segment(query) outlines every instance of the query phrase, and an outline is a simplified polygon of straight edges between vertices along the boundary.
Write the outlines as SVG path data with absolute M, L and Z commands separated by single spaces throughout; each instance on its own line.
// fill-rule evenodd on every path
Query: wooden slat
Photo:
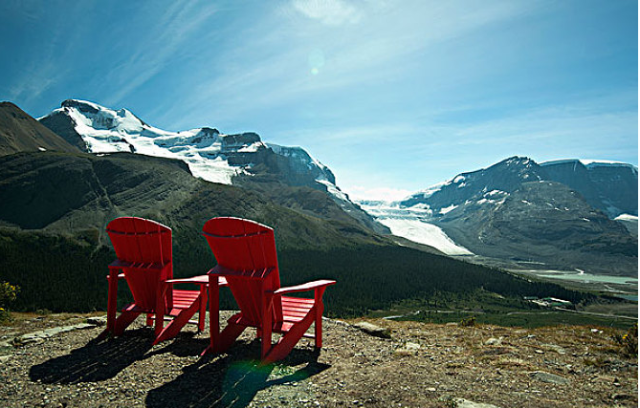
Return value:
M 300 298 L 296 298 L 281 296 L 283 305 L 293 305 L 297 306 L 306 305 L 312 305 L 315 303 L 314 299 Z

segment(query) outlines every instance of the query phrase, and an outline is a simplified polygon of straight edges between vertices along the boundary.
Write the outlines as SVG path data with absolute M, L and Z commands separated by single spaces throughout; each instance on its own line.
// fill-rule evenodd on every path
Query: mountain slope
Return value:
M 637 239 L 620 223 L 609 218 L 592 203 L 618 211 L 637 213 L 637 200 L 634 209 L 631 203 L 637 195 L 637 170 L 632 166 L 610 166 L 601 172 L 599 166 L 590 168 L 576 162 L 567 167 L 567 163 L 540 165 L 527 158 L 512 157 L 482 170 L 460 174 L 449 181 L 413 195 L 400 203 L 399 207 L 406 213 L 420 211 L 422 221 L 440 226 L 456 244 L 466 248 L 475 254 L 548 269 L 576 269 L 605 274 L 637 275 Z M 626 186 L 627 190 L 608 195 L 610 189 L 617 190 Z M 571 188 L 554 179 L 572 184 Z M 581 192 L 592 198 L 590 203 Z
M 8 102 L 0 102 L 0 155 L 6 155 L 26 151 L 34 151 L 49 150 L 70 152 L 79 151 L 55 133 L 48 129 L 12 103 Z
M 275 226 L 282 226 L 283 232 L 280 237 L 284 245 L 294 247 L 305 246 L 332 247 L 350 244 L 360 236 L 366 242 L 376 242 L 376 238 L 349 217 L 341 221 L 323 220 L 282 207 L 257 194 L 235 187 L 209 183 L 193 177 L 184 162 L 123 153 L 99 157 L 83 154 L 42 153 L 24 153 L 0 157 L 0 196 L 7 198 L 0 201 L 0 219 L 4 225 L 28 229 L 36 229 L 65 234 L 75 234 L 88 231 L 101 235 L 107 221 L 121 215 L 132 215 L 152 218 L 170 225 L 194 226 L 197 232 L 208 218 L 224 215 L 250 218 Z M 344 233 L 343 228 L 349 230 L 350 234 Z

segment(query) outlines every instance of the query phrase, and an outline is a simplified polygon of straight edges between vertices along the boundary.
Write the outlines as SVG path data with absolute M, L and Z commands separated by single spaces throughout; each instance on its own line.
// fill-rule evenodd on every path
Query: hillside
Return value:
M 247 333 L 225 354 L 200 358 L 199 354 L 207 344 L 208 338 L 187 328 L 177 339 L 152 347 L 152 330 L 138 323 L 121 337 L 102 342 L 94 340 L 103 328 L 95 326 L 41 338 L 16 347 L 6 344 L 0 349 L 1 369 L 0 394 L 6 407 L 40 406 L 85 407 L 107 406 L 150 407 L 335 407 L 358 406 L 388 408 L 392 406 L 482 408 L 535 407 L 567 408 L 582 407 L 637 407 L 637 355 L 626 355 L 612 335 L 622 336 L 625 332 L 591 326 L 563 326 L 532 329 L 477 325 L 468 327 L 368 319 L 367 321 L 389 329 L 390 338 L 373 337 L 356 328 L 357 321 L 324 320 L 324 347 L 317 353 L 309 340 L 302 340 L 286 360 L 274 365 L 259 366 L 255 360 L 260 351 L 253 332 Z M 22 316 L 10 327 L 0 327 L 0 336 L 7 342 L 21 334 L 58 326 L 69 327 L 84 321 L 82 316 L 66 315 Z M 230 312 L 222 312 L 221 321 L 229 316 Z
M 99 244 L 108 244 L 103 232 L 107 222 L 118 216 L 129 215 L 148 217 L 167 224 L 198 231 L 207 219 L 216 216 L 235 216 L 258 220 L 282 231 L 279 238 L 283 247 L 303 247 L 314 246 L 320 248 L 348 245 L 359 242 L 358 236 L 362 237 L 362 242 L 375 242 L 379 240 L 348 216 L 341 221 L 324 221 L 315 216 L 307 216 L 278 205 L 256 193 L 235 187 L 206 182 L 193 177 L 182 161 L 122 153 L 103 156 L 38 152 L 0 157 L 0 195 L 7 198 L 0 202 L 0 220 L 6 226 L 18 227 L 24 230 L 43 230 L 64 235 L 86 234 L 98 237 Z M 319 212 L 325 206 L 338 208 L 332 200 L 323 200 L 316 206 Z
M 11 102 L 0 102 L 0 156 L 19 152 L 49 150 L 67 152 L 78 152 L 79 150 L 67 142 L 59 136 L 40 123 Z

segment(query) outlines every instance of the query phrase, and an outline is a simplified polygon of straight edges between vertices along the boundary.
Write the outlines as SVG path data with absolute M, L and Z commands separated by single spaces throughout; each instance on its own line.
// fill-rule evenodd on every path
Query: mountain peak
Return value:
M 61 108 L 75 108 L 79 110 L 84 113 L 93 113 L 93 114 L 97 113 L 101 110 L 106 110 L 101 106 L 91 102 L 83 100 L 75 99 L 67 99 L 61 103 Z

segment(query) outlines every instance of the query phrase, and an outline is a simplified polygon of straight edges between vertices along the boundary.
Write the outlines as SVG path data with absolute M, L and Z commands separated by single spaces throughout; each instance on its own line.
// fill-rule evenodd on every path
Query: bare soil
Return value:
M 152 330 L 139 321 L 122 336 L 100 342 L 94 341 L 104 327 L 71 331 L 18 347 L 0 343 L 0 407 L 372 407 L 452 407 L 464 405 L 460 399 L 503 407 L 636 407 L 638 403 L 637 356 L 624 357 L 607 329 L 588 327 L 557 327 L 528 329 L 481 326 L 467 327 L 369 319 L 371 323 L 390 329 L 391 338 L 374 337 L 354 327 L 354 321 L 325 320 L 323 349 L 317 353 L 311 340 L 303 339 L 286 360 L 274 365 L 261 366 L 256 360 L 259 355 L 259 344 L 250 330 L 226 354 L 199 356 L 208 343 L 208 335 L 187 328 L 174 340 L 152 347 Z M 87 316 L 64 314 L 43 316 L 21 315 L 9 326 L 0 327 L 0 342 L 9 342 L 20 334 L 83 322 Z M 222 312 L 223 320 L 231 312 Z

